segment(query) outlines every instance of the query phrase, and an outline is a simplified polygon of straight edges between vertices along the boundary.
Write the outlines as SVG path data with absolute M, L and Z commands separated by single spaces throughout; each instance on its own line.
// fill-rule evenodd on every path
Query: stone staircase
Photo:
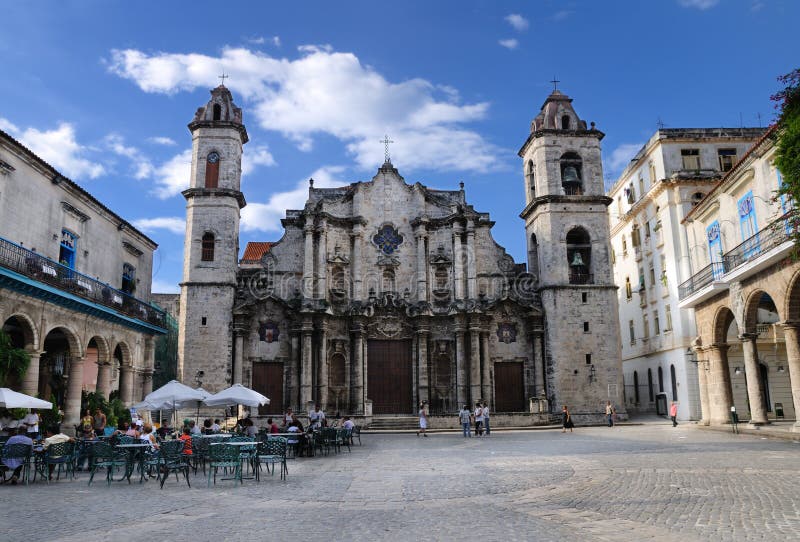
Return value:
M 366 430 L 373 431 L 373 430 L 390 432 L 391 431 L 400 431 L 417 430 L 419 427 L 419 422 L 417 417 L 413 416 L 374 416 L 371 423 L 366 428 Z

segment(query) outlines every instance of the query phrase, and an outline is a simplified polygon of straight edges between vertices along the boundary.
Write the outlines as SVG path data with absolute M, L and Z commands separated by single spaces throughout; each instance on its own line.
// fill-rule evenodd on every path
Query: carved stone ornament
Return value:
M 260 341 L 268 343 L 276 342 L 278 339 L 280 334 L 278 324 L 271 321 L 260 323 L 258 331 Z
M 408 331 L 407 327 L 399 318 L 392 316 L 377 316 L 369 326 L 374 335 L 390 339 L 394 339 L 404 337 L 408 335 Z
M 517 338 L 517 327 L 515 323 L 507 322 L 498 323 L 498 327 L 496 333 L 499 341 L 507 344 L 511 343 L 516 342 Z

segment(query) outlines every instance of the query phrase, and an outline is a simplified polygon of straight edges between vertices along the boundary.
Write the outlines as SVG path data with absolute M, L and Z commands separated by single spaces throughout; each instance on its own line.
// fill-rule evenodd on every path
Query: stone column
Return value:
M 133 369 L 131 365 L 120 364 L 120 380 L 119 384 L 120 398 L 125 406 L 129 406 L 131 403 L 131 399 L 133 384 Z
M 327 343 L 327 328 L 325 323 L 321 323 L 319 328 L 320 330 L 319 356 L 318 375 L 318 396 L 321 409 L 326 409 L 328 404 L 328 366 Z
M 709 361 L 706 359 L 701 359 L 701 355 L 704 358 L 707 356 L 705 349 L 695 348 L 696 355 L 698 359 L 698 379 L 701 408 L 701 419 L 700 423 L 703 425 L 709 425 L 710 421 L 710 405 L 708 383 Z
M 324 219 L 320 221 L 317 251 L 317 268 L 316 297 L 320 299 L 325 299 L 327 286 L 326 282 L 327 268 L 327 239 L 326 224 Z
M 235 341 L 233 366 L 232 375 L 233 384 L 243 384 L 243 367 L 245 330 L 235 325 L 234 330 Z
M 298 378 L 301 370 L 300 363 L 300 334 L 299 330 L 293 329 L 291 333 L 290 371 L 288 376 L 287 389 L 289 396 L 287 403 L 296 412 L 300 413 L 299 396 L 299 382 Z
M 456 394 L 459 407 L 467 403 L 467 394 L 466 375 L 464 355 L 464 329 L 456 326 L 455 331 L 456 343 L 455 341 L 456 357 Z
M 481 345 L 482 367 L 482 398 L 486 401 L 488 401 L 493 409 L 494 406 L 492 398 L 491 373 L 491 363 L 489 351 L 489 342 L 490 336 L 488 331 L 484 330 L 481 333 Z
M 352 257 L 351 258 L 352 299 L 359 301 L 362 297 L 361 256 L 361 226 L 358 224 L 354 226 L 352 235 L 353 243 Z
M 789 370 L 789 374 L 796 419 L 797 420 L 793 427 L 793 431 L 800 432 L 800 323 L 787 323 L 783 324 L 787 354 L 787 363 Z
M 353 381 L 351 389 L 351 411 L 354 413 L 364 413 L 364 397 L 363 344 L 363 326 L 358 322 L 351 331 L 353 334 L 353 344 L 352 349 L 353 353 L 352 370 L 352 377 Z
M 417 356 L 418 366 L 417 370 L 418 378 L 418 402 L 426 401 L 430 402 L 429 385 L 428 356 L 428 334 L 429 332 L 427 328 L 419 328 L 416 333 L 417 337 Z
M 108 400 L 110 395 L 110 372 L 111 366 L 108 361 L 98 361 L 96 389 L 97 393 L 101 395 L 104 399 Z
M 301 331 L 302 338 L 301 355 L 300 388 L 300 412 L 304 412 L 312 398 L 312 337 L 313 327 L 311 321 L 307 319 L 303 323 Z
M 470 299 L 475 299 L 477 295 L 476 278 L 476 257 L 475 234 L 474 225 L 472 221 L 467 222 L 467 243 L 466 256 L 467 278 L 467 297 Z
M 314 261 L 313 224 L 307 221 L 304 228 L 304 254 L 303 277 L 303 298 L 312 298 L 314 294 Z M 309 216 L 306 220 L 310 220 Z
M 416 281 L 417 291 L 417 300 L 424 303 L 427 299 L 427 261 L 425 247 L 425 225 L 419 225 L 416 233 L 417 251 Z
M 473 324 L 469 326 L 470 350 L 470 399 L 473 406 L 481 397 L 481 378 L 480 355 L 480 328 Z
M 453 255 L 455 299 L 463 299 L 464 295 L 464 279 L 463 256 L 463 247 L 461 234 L 462 230 L 460 226 L 453 224 Z
M 739 338 L 742 342 L 749 403 L 751 418 L 750 423 L 753 425 L 761 425 L 769 423 L 767 419 L 765 404 L 765 397 L 762 380 L 759 371 L 756 341 L 758 334 L 749 333 L 742 334 Z
M 142 399 L 153 391 L 153 369 L 145 369 L 142 375 Z
M 542 361 L 544 333 L 541 328 L 537 327 L 533 329 L 532 336 L 534 346 L 532 355 L 534 359 L 533 368 L 534 366 L 534 395 L 538 397 L 546 396 L 545 389 L 544 367 Z
M 730 376 L 727 354 L 728 344 L 717 344 L 709 346 L 709 361 L 708 386 L 710 425 L 722 425 L 728 423 L 730 419 L 730 408 L 733 404 Z
M 71 358 L 70 363 L 68 385 L 64 411 L 65 415 L 63 424 L 68 433 L 72 433 L 74 426 L 80 422 L 81 414 L 81 401 L 84 360 L 83 358 Z
M 38 393 L 40 366 L 40 352 L 33 350 L 27 350 L 30 357 L 30 365 L 24 376 L 22 384 L 22 392 L 25 394 L 36 397 Z M 45 400 L 49 400 L 49 398 L 45 398 Z

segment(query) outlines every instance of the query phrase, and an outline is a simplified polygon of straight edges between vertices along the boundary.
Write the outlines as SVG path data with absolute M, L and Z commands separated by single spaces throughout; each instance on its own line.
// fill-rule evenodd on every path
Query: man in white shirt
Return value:
M 315 409 L 309 413 L 309 418 L 312 429 L 318 429 L 323 426 L 325 418 L 324 412 L 320 410 L 319 404 L 315 404 Z
M 214 433 L 219 433 L 221 429 L 221 428 L 219 424 L 220 420 L 215 418 L 214 422 L 211 427 L 211 431 Z
M 475 426 L 475 434 L 479 437 L 483 435 L 483 422 L 482 407 L 480 403 L 476 403 L 474 412 Z
M 484 402 L 482 407 L 483 423 L 486 437 L 490 435 L 490 411 L 488 406 L 488 402 Z
M 33 440 L 37 440 L 39 436 L 39 416 L 34 410 L 30 410 L 28 414 L 22 419 L 21 423 L 26 426 L 27 430 L 27 436 Z

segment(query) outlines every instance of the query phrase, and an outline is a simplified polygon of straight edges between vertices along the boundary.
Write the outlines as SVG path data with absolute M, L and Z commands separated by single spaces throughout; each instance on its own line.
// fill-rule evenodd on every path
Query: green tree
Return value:
M 17 379 L 21 380 L 27 371 L 30 364 L 30 355 L 24 349 L 13 346 L 10 335 L 4 331 L 0 329 L 0 387 L 6 387 L 7 378 L 12 374 L 16 374 Z
M 788 213 L 790 223 L 794 225 L 793 235 L 796 247 L 800 247 L 800 197 L 800 68 L 777 78 L 784 85 L 783 89 L 770 98 L 775 102 L 778 115 L 775 131 L 776 149 L 775 165 L 780 170 L 783 181 L 778 193 L 791 200 L 792 206 Z

